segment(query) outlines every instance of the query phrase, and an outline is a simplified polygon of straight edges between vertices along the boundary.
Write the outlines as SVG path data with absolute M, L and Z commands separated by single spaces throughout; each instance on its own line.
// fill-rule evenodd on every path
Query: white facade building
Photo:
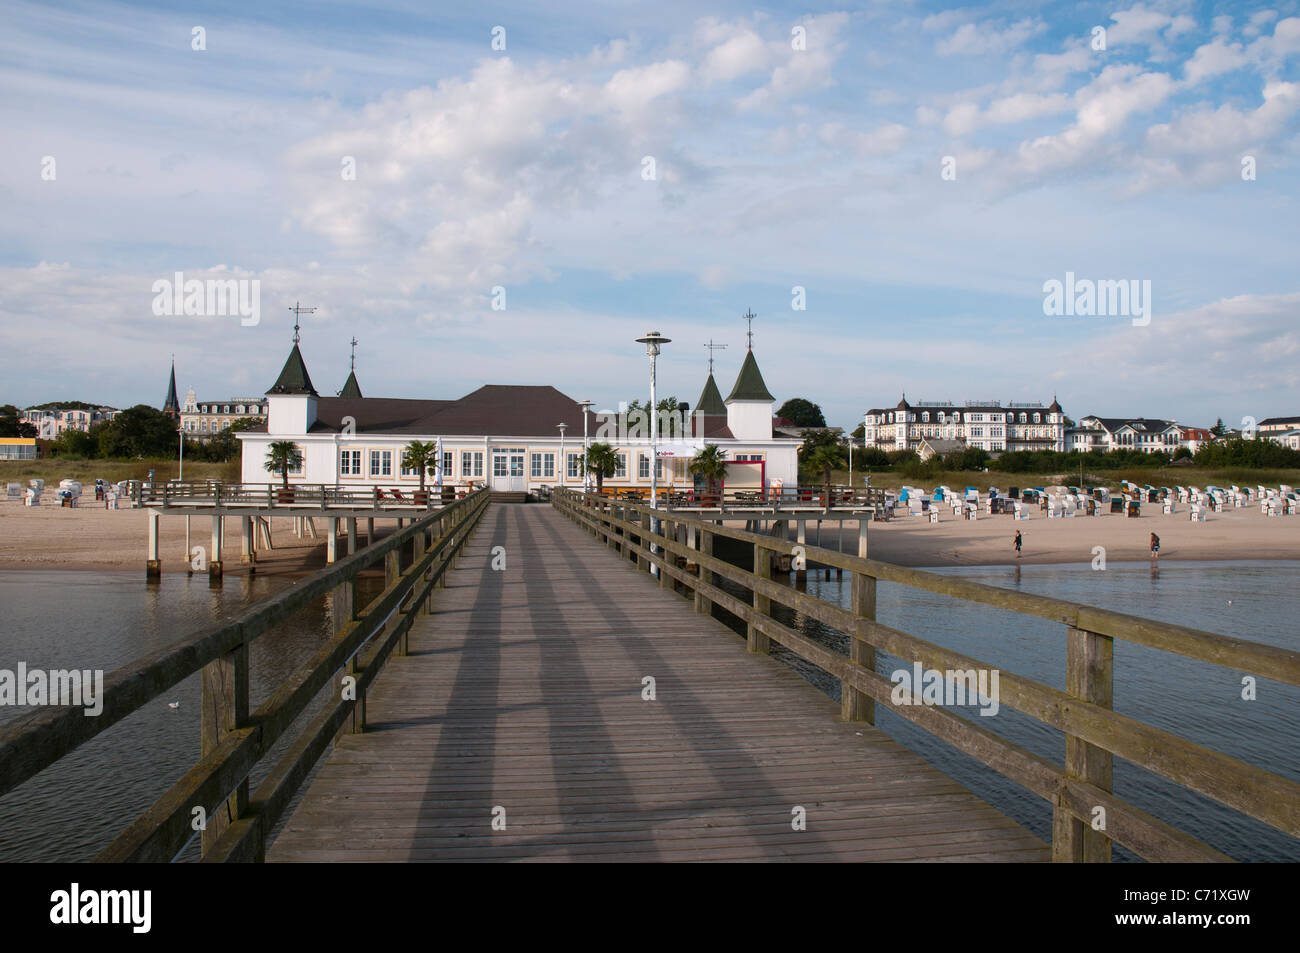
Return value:
M 279 377 L 266 396 L 267 418 L 265 425 L 236 433 L 242 448 L 241 480 L 248 484 L 280 481 L 263 467 L 271 442 L 292 439 L 303 455 L 303 466 L 289 475 L 289 483 L 407 489 L 419 486 L 420 475 L 400 467 L 403 450 L 411 441 L 442 442 L 441 473 L 426 477 L 426 483 L 489 485 L 494 491 L 517 492 L 558 485 L 582 487 L 584 410 L 576 401 L 550 386 L 486 385 L 456 401 L 362 397 L 353 375 L 344 391 L 358 396 L 321 397 L 314 388 L 296 343 Z M 797 483 L 797 440 L 772 433 L 774 399 L 764 385 L 752 352 L 748 353 L 731 395 L 724 402 L 710 373 L 698 406 L 677 432 L 660 432 L 656 466 L 659 486 L 679 491 L 695 489 L 695 478 L 686 470 L 691 456 L 707 444 L 721 445 L 731 462 L 725 486 L 735 489 Z M 621 465 L 605 487 L 650 488 L 652 459 L 647 424 L 587 411 L 586 424 L 590 442 L 604 441 L 615 446 Z
M 958 441 L 966 446 L 993 452 L 1043 449 L 1061 451 L 1066 449 L 1064 415 L 1062 408 L 1055 399 L 1047 406 L 1037 403 L 1011 402 L 1004 406 L 1000 401 L 968 401 L 961 405 L 948 402 L 925 402 L 909 403 L 904 396 L 894 408 L 874 408 L 866 412 L 864 419 L 865 445 L 887 451 L 910 450 L 919 452 L 924 440 Z

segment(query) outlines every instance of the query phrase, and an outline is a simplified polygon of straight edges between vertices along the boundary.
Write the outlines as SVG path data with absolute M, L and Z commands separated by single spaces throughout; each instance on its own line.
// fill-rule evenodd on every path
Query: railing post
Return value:
M 753 556 L 753 575 L 758 580 L 771 580 L 771 560 L 769 552 L 759 544 L 755 542 Z M 747 626 L 747 650 L 752 653 L 766 655 L 770 653 L 770 637 L 763 633 L 751 622 Z M 766 618 L 770 613 L 770 599 L 760 594 L 758 588 L 753 589 L 753 610 Z
M 861 619 L 874 621 L 876 616 L 876 578 L 854 570 L 851 577 L 851 612 Z M 871 697 L 842 680 L 841 685 L 841 716 L 844 721 L 859 721 L 874 724 L 875 702 Z M 875 671 L 875 647 L 861 638 L 861 633 L 850 632 L 849 656 L 851 664 Z M 868 557 L 868 520 L 858 519 L 858 556 L 864 559 Z
M 1113 708 L 1113 638 L 1069 627 L 1067 631 L 1067 694 L 1107 709 Z M 1054 808 L 1052 852 L 1055 862 L 1109 863 L 1111 859 L 1111 840 L 1102 831 L 1094 830 L 1091 823 L 1078 819 L 1067 809 L 1065 795 L 1062 791 Z M 1113 757 L 1110 752 L 1086 742 L 1079 737 L 1066 734 L 1065 768 L 1067 775 L 1108 792 L 1112 791 Z
M 697 613 L 711 615 L 712 611 L 712 602 L 702 591 L 701 587 L 706 584 L 712 584 L 712 574 L 705 566 L 702 560 L 699 565 L 699 579 L 701 586 L 696 587 L 695 596 L 695 609 Z M 701 527 L 698 533 L 699 549 L 701 555 L 711 556 L 713 551 L 713 533 Z
M 228 653 L 203 667 L 202 678 L 201 754 L 205 757 L 219 746 L 226 736 L 236 730 L 247 726 L 249 710 L 248 648 L 245 641 Z M 201 852 L 207 854 L 231 824 L 246 813 L 249 793 L 248 782 L 245 778 L 206 821 L 201 833 Z
M 659 577 L 659 585 L 662 590 L 672 588 L 673 578 L 662 565 L 657 570 Z M 657 519 L 658 527 L 658 533 L 666 538 L 671 535 L 670 528 L 672 524 L 661 517 Z M 665 563 L 672 561 L 674 557 L 672 553 L 661 545 L 656 545 L 658 553 Z

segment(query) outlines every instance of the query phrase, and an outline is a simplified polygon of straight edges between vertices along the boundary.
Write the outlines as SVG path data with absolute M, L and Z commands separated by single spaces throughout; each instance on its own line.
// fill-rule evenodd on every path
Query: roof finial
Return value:
M 295 320 L 293 342 L 296 347 L 300 343 L 300 333 L 299 316 L 304 313 L 313 313 L 317 310 L 315 307 L 307 308 L 301 307 L 299 302 L 295 301 L 295 306 L 288 309 L 295 314 Z
M 747 335 L 748 345 L 748 349 L 752 351 L 752 320 L 758 316 L 752 312 L 752 309 L 747 309 L 747 312 L 741 317 L 747 321 L 748 325 Z
M 355 372 L 355 349 L 357 344 L 357 340 L 354 335 L 351 340 L 351 370 Z
M 713 364 L 714 360 L 713 351 L 717 349 L 724 349 L 728 346 L 724 344 L 714 344 L 711 339 L 704 346 L 709 349 L 709 374 L 713 375 Z

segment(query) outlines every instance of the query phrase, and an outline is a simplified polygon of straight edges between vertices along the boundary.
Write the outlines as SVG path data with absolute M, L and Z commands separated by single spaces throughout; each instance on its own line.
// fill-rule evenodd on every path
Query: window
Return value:
M 555 453 L 530 453 L 530 475 L 533 479 L 550 478 L 555 478 Z
M 615 479 L 627 479 L 627 467 L 626 454 L 619 452 L 616 456 L 616 464 L 614 476 Z
M 1033 418 L 1033 422 L 1036 424 L 1041 423 L 1041 413 L 1034 413 Z
M 983 438 L 983 427 L 971 427 L 970 430 L 970 435 L 975 438 Z
M 297 465 L 289 467 L 288 474 L 292 476 L 301 476 L 303 473 L 303 464 L 305 460 L 305 455 L 302 451 L 302 447 L 298 447 Z
M 231 405 L 224 405 L 221 412 L 227 414 L 231 412 Z
M 504 477 L 508 476 L 508 457 L 504 454 L 493 453 L 493 477 Z
M 462 477 L 483 477 L 483 452 L 479 451 L 466 451 L 462 453 Z
M 340 453 L 340 476 L 361 476 L 361 450 L 342 450 Z
M 373 477 L 392 476 L 392 451 L 370 450 L 370 458 L 369 475 Z
M 568 453 L 566 463 L 566 476 L 570 479 L 582 479 L 582 464 L 583 454 L 579 453 Z
M 453 471 L 453 460 L 454 456 L 452 451 L 445 451 L 442 453 L 441 468 L 441 472 L 444 479 L 449 479 Z
M 735 462 L 746 462 L 763 461 L 763 455 L 756 453 L 750 453 L 748 454 L 736 454 L 734 458 Z
M 638 458 L 638 479 L 649 479 L 650 475 L 649 464 L 649 457 L 642 453 Z

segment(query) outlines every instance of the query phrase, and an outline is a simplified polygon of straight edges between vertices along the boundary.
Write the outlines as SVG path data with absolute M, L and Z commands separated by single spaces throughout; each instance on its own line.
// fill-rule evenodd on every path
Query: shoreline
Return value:
M 1152 531 L 1161 537 L 1161 564 L 1214 561 L 1231 562 L 1300 560 L 1300 517 L 1268 516 L 1247 508 L 1211 514 L 1206 523 L 1191 523 L 1185 511 L 1173 515 L 1149 514 L 1134 519 L 1116 514 L 1049 519 L 1037 514 L 1018 522 L 1007 515 L 985 516 L 973 521 L 947 517 L 934 524 L 915 516 L 868 524 L 868 556 L 903 567 L 931 569 L 966 566 L 1089 565 L 1102 553 L 1108 563 L 1150 564 L 1148 541 Z M 0 502 L 0 570 L 145 571 L 147 522 L 144 510 L 106 510 L 92 502 L 80 507 L 25 507 L 15 501 Z M 273 550 L 258 549 L 257 574 L 304 575 L 325 566 L 325 528 L 317 517 L 317 538 L 298 538 L 292 534 L 292 516 L 272 516 Z M 163 574 L 187 573 L 184 520 L 176 515 L 161 519 L 160 552 Z M 857 524 L 848 520 L 841 545 L 839 528 L 828 523 L 818 531 L 816 518 L 807 519 L 805 544 L 848 553 L 857 551 Z M 240 562 L 240 536 L 237 524 L 228 521 L 222 554 L 227 576 L 248 576 L 248 565 Z M 191 546 L 211 546 L 211 524 L 204 513 L 191 523 Z M 1016 559 L 1012 540 L 1018 530 L 1023 534 L 1024 555 Z M 382 538 L 393 530 L 392 521 L 378 521 L 376 536 Z M 725 521 L 729 527 L 744 528 L 744 519 Z

